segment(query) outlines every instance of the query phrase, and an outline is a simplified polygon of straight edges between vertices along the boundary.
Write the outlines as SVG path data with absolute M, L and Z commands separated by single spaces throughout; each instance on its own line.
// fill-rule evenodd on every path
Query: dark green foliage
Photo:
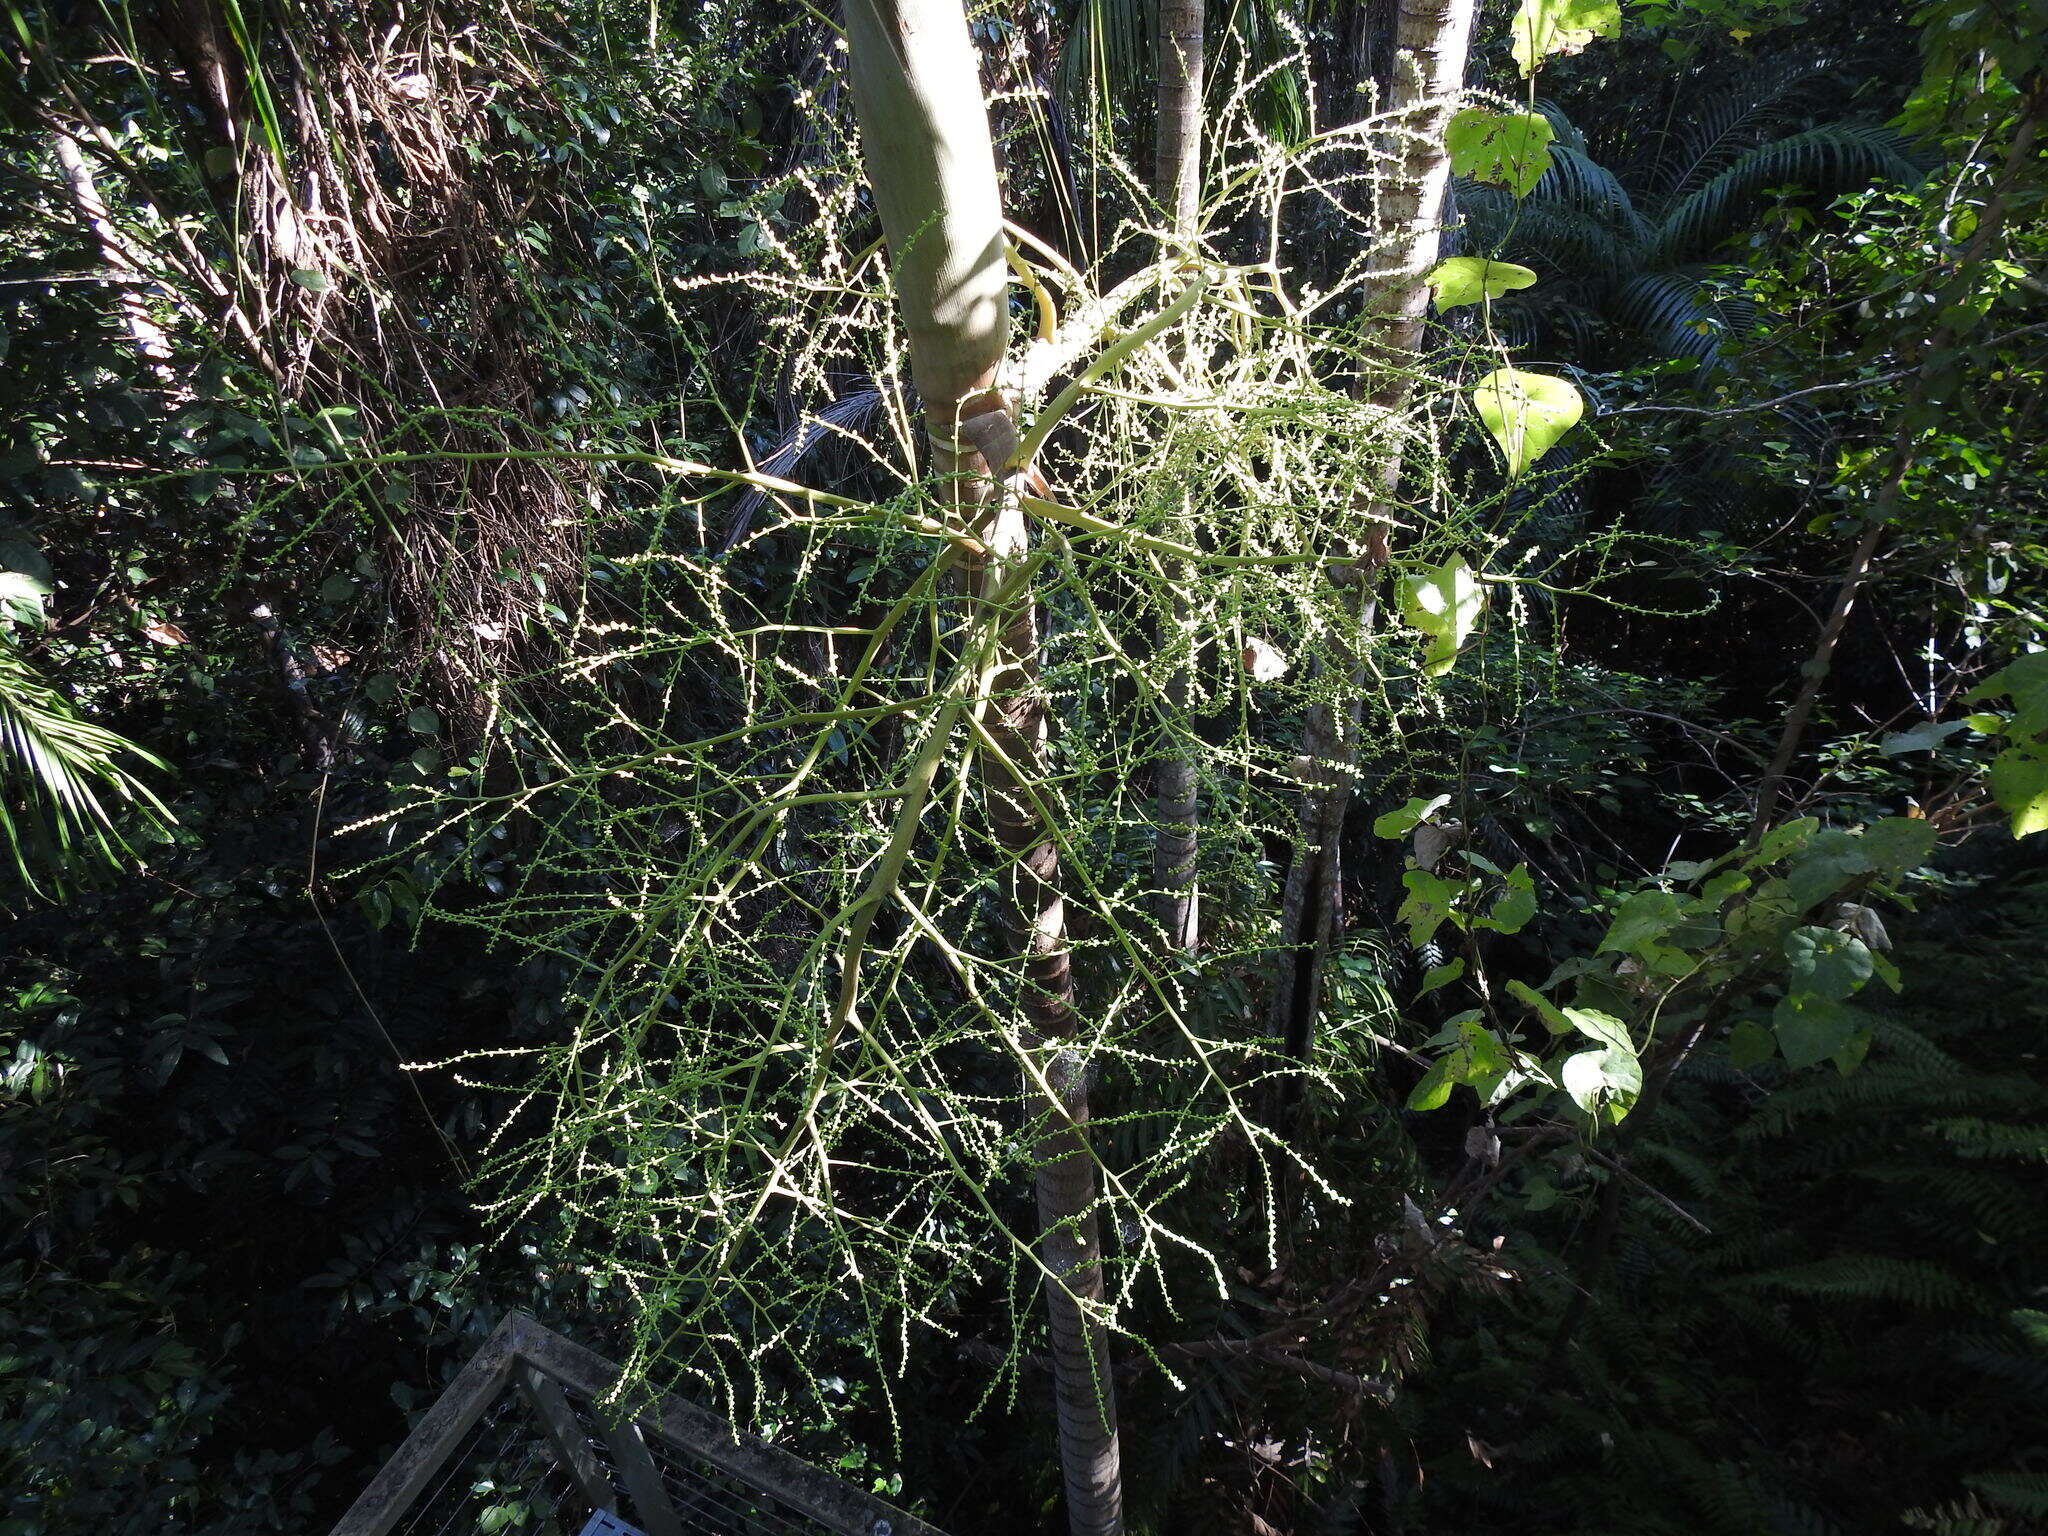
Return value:
M 2038 1404 L 2048 1367 L 2039 1285 L 2048 1268 L 2048 1169 L 2040 1153 L 2048 1112 L 2039 1048 L 2048 1019 L 2048 878 L 2007 866 L 1903 924 L 1903 997 L 1871 1003 L 1877 1038 L 1862 1069 L 1789 1080 L 1730 1072 L 1713 1046 L 1685 1073 L 1635 1157 L 1642 1178 L 1713 1230 L 1704 1235 L 1649 1196 L 1628 1199 L 1609 1281 L 1560 1362 L 1545 1357 L 1571 1286 L 1544 1249 L 1567 1240 L 1592 1191 L 1585 1185 L 1545 1215 L 1523 1214 L 1512 1197 L 1474 1219 L 1503 1229 L 1528 1281 L 1512 1331 L 1445 1337 L 1410 1420 L 1433 1449 L 1413 1528 L 1775 1532 L 1931 1529 L 2032 1530 L 2047 1445 Z M 1459 1442 L 1468 1430 L 1490 1447 L 1490 1471 Z

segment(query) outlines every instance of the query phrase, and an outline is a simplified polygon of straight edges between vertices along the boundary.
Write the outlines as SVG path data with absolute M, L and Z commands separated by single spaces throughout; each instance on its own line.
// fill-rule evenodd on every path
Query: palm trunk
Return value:
M 1160 51 L 1155 195 L 1172 216 L 1173 233 L 1182 240 L 1193 237 L 1199 213 L 1204 65 L 1204 0 L 1159 0 Z M 1197 767 L 1192 754 L 1183 752 L 1161 760 L 1155 769 L 1156 831 L 1153 878 L 1158 890 L 1158 919 L 1168 951 L 1190 953 L 1198 947 L 1200 919 L 1197 874 L 1200 816 Z M 1164 681 L 1162 694 L 1174 728 L 1187 708 L 1190 692 L 1189 666 L 1177 663 Z M 1190 621 L 1185 579 L 1173 580 L 1167 620 L 1176 631 L 1167 648 L 1177 647 Z
M 1401 172 L 1383 192 L 1378 220 L 1393 248 L 1395 271 L 1375 295 L 1366 324 L 1366 344 L 1391 362 L 1404 363 L 1419 347 L 1430 297 L 1424 277 L 1438 257 L 1441 211 L 1450 175 L 1442 134 L 1463 81 L 1476 0 L 1401 0 L 1390 107 L 1417 131 L 1409 140 Z M 1304 751 L 1313 778 L 1301 808 L 1296 851 L 1282 894 L 1279 962 L 1272 999 L 1272 1031 L 1303 1066 L 1312 1059 L 1323 968 L 1335 929 L 1340 890 L 1339 849 L 1356 763 L 1363 677 L 1355 666 L 1337 703 L 1311 708 L 1304 723 Z M 1356 507 L 1367 538 L 1342 573 L 1344 604 L 1353 644 L 1362 647 L 1377 612 L 1371 579 L 1387 557 L 1385 534 L 1403 465 L 1397 450 Z M 1405 409 L 1412 388 L 1404 371 L 1372 397 L 1375 404 L 1392 413 Z M 1283 1094 L 1283 1110 L 1297 1101 L 1300 1079 L 1294 1078 Z
M 849 0 L 846 10 L 850 78 L 870 177 L 891 255 L 891 268 L 938 472 L 964 521 L 977 528 L 989 555 L 969 579 L 970 595 L 987 603 L 1028 552 L 1029 535 L 1020 506 L 998 483 L 1017 435 L 1009 406 L 995 386 L 1008 335 L 1007 278 L 997 179 L 976 63 L 960 0 Z M 1070 1528 L 1078 1536 L 1116 1536 L 1122 1529 L 1120 1460 L 1107 1339 L 1100 1315 L 1104 1293 L 1085 1063 L 1073 1048 L 1077 1032 L 1057 852 L 1029 788 L 1040 773 L 1048 723 L 1038 679 L 1036 612 L 1029 590 L 983 618 L 996 626 L 980 772 L 995 840 L 1007 858 L 1006 929 L 1020 968 L 1021 1005 L 1050 1090 L 1036 1149 L 1036 1184 L 1062 1462 Z

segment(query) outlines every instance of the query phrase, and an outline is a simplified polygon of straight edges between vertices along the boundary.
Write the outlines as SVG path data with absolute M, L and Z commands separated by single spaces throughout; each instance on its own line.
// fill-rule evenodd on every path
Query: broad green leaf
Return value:
M 1604 1107 L 1610 1119 L 1619 1120 L 1642 1090 L 1641 1066 L 1633 1054 L 1610 1048 L 1581 1051 L 1566 1059 L 1561 1069 L 1560 1080 L 1567 1094 L 1588 1114 L 1599 1114 Z
M 1454 666 L 1456 655 L 1475 626 L 1485 604 L 1484 589 L 1464 559 L 1455 558 L 1441 566 L 1403 577 L 1398 586 L 1398 606 L 1401 619 L 1410 626 L 1431 638 L 1422 666 L 1426 676 L 1441 676 Z
M 1730 1032 L 1728 1046 L 1730 1063 L 1737 1071 L 1747 1071 L 1766 1062 L 1776 1053 L 1777 1045 L 1772 1031 L 1756 1020 L 1745 1020 L 1736 1024 Z
M 1375 819 L 1372 830 L 1374 837 L 1384 839 L 1397 839 L 1405 836 L 1424 820 L 1449 803 L 1451 797 L 1446 794 L 1434 797 L 1426 801 L 1418 797 L 1409 799 L 1403 807 L 1385 813 Z
M 1408 924 L 1412 943 L 1418 946 L 1426 943 L 1449 916 L 1458 887 L 1429 872 L 1416 868 L 1409 868 L 1402 877 L 1409 894 L 1397 913 L 1397 919 Z
M 1523 0 L 1511 24 L 1512 53 L 1522 76 L 1532 75 L 1546 55 L 1577 53 L 1597 37 L 1618 38 L 1621 27 L 1619 0 Z
M 1859 939 L 1831 928 L 1810 926 L 1797 928 L 1784 939 L 1783 951 L 1788 961 L 1794 991 L 1836 1001 L 1849 997 L 1869 981 L 1874 971 L 1870 951 Z
M 1615 1016 L 1597 1010 L 1566 1006 L 1562 1011 L 1567 1021 L 1580 1032 L 1612 1049 L 1628 1055 L 1632 1060 L 1635 1055 L 1635 1047 L 1624 1022 Z
M 1773 863 L 1806 845 L 1819 829 L 1819 822 L 1813 818 L 1800 818 L 1773 828 L 1760 842 L 1755 850 L 1744 861 L 1744 867 L 1752 869 Z
M 1479 416 L 1504 453 L 1510 478 L 1520 476 L 1579 422 L 1583 412 L 1583 401 L 1575 386 L 1563 379 L 1512 368 L 1493 371 L 1481 379 L 1471 392 Z
M 1490 1089 L 1512 1066 L 1511 1060 L 1497 1038 L 1472 1015 L 1461 1015 L 1457 1025 L 1457 1043 L 1432 1065 L 1408 1096 L 1407 1108 L 1424 1112 L 1441 1106 L 1448 1099 L 1452 1088 L 1461 1083 L 1474 1083 Z
M 1426 974 L 1415 995 L 1420 998 L 1460 978 L 1465 972 L 1465 962 L 1463 958 L 1455 958 L 1445 964 L 1433 967 Z
M 1477 921 L 1474 926 L 1487 928 L 1506 934 L 1517 934 L 1536 914 L 1538 907 L 1532 878 L 1526 866 L 1518 866 L 1505 876 L 1506 887 L 1486 917 Z
M 2038 749 L 2008 748 L 1993 761 L 1989 777 L 1992 794 L 1999 805 L 2011 818 L 2013 836 L 2017 838 L 2048 830 L 2048 757 Z
M 1876 747 L 1883 756 L 1895 756 L 1918 751 L 1932 750 L 1938 747 L 1950 736 L 1964 729 L 1966 724 L 1961 721 L 1927 721 L 1911 728 L 1890 734 L 1880 739 Z
M 1785 878 L 1790 899 L 1802 911 L 1835 894 L 1856 877 L 1873 872 L 1872 851 L 1863 838 L 1841 829 L 1831 828 L 1818 832 L 1787 868 Z
M 1406 1101 L 1406 1108 L 1413 1111 L 1428 1111 L 1441 1107 L 1448 1099 L 1457 1082 L 1457 1072 L 1462 1063 L 1453 1064 L 1460 1053 L 1454 1051 L 1434 1063 L 1412 1090 Z
M 1714 877 L 1703 886 L 1696 906 L 1712 909 L 1718 909 L 1734 896 L 1748 889 L 1752 883 L 1752 877 L 1743 871 L 1726 871 Z
M 1660 941 L 1681 918 L 1685 902 L 1677 894 L 1656 890 L 1634 892 L 1622 902 L 1596 953 L 1632 953 L 1642 946 Z
M 2008 695 L 2016 704 L 2015 714 L 2004 728 L 2009 734 L 2019 737 L 2030 737 L 2048 729 L 2048 651 L 2039 651 L 2021 657 L 2001 669 L 1966 696 L 1971 702 Z
M 1446 309 L 1476 303 L 1535 285 L 1538 279 L 1534 271 L 1518 264 L 1475 257 L 1458 256 L 1444 259 L 1426 276 L 1439 308 Z
M 1773 1014 L 1773 1028 L 1788 1065 L 1796 1069 L 1812 1066 L 1836 1054 L 1850 1044 L 1858 1028 L 1855 1013 L 1842 1002 L 1816 995 L 1795 993 L 1781 1000 Z
M 51 586 L 27 572 L 15 570 L 0 570 L 0 624 L 11 622 L 39 625 L 42 619 L 43 603 L 51 594 Z
M 1902 875 L 1920 866 L 1932 853 L 1937 839 L 1933 825 L 1923 818 L 1889 817 L 1870 823 L 1861 834 L 1865 853 L 1871 865 L 1894 876 Z
M 1541 113 L 1525 110 L 1504 113 L 1474 106 L 1455 113 L 1446 127 L 1445 144 L 1454 174 L 1509 188 L 1518 198 L 1527 196 L 1552 166 L 1550 144 L 1554 138 L 1554 127 Z
M 1548 1029 L 1554 1033 L 1564 1033 L 1572 1027 L 1564 1012 L 1534 988 L 1519 980 L 1510 980 L 1505 989 L 1513 996 L 1537 1012 Z
M 1832 1059 L 1840 1075 L 1849 1076 L 1860 1067 L 1867 1054 L 1874 1035 L 1873 1029 L 1866 1027 L 1857 1031 L 1848 1044 L 1834 1054 Z

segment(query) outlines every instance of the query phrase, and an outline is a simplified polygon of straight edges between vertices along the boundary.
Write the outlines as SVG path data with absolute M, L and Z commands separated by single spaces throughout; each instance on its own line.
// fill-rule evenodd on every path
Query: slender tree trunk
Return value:
M 1392 363 L 1406 364 L 1419 347 L 1430 298 L 1425 276 L 1436 261 L 1450 166 L 1442 134 L 1463 81 L 1477 0 L 1401 0 L 1390 106 L 1412 130 L 1400 170 L 1382 193 L 1378 222 L 1388 241 L 1394 273 L 1373 298 L 1366 325 L 1367 346 Z M 1363 672 L 1354 665 L 1338 702 L 1310 708 L 1304 725 L 1304 752 L 1312 779 L 1301 808 L 1296 851 L 1282 894 L 1279 961 L 1272 998 L 1273 1032 L 1303 1066 L 1311 1060 L 1323 971 L 1340 903 L 1339 847 L 1357 759 Z M 1372 578 L 1389 556 L 1385 537 L 1403 466 L 1397 449 L 1355 501 L 1364 539 L 1340 574 L 1351 644 L 1362 647 L 1376 615 Z M 1405 372 L 1373 394 L 1374 403 L 1393 413 L 1405 408 L 1412 389 Z M 1297 1101 L 1300 1079 L 1291 1079 L 1282 1096 L 1283 1111 Z
M 115 303 L 147 373 L 166 389 L 176 386 L 170 366 L 171 350 L 164 332 L 149 313 L 135 285 L 139 275 L 128 246 L 111 219 L 92 170 L 75 139 L 61 129 L 52 130 L 50 137 L 54 155 L 79 217 L 93 235 L 103 263 L 116 287 Z
M 947 480 L 959 516 L 978 530 L 988 557 L 969 579 L 970 595 L 987 602 L 1028 554 L 1029 533 L 1017 499 L 1000 484 L 1018 437 L 1009 405 L 995 386 L 1008 335 L 1006 269 L 996 173 L 975 58 L 960 0 L 847 0 L 849 71 L 869 174 L 891 253 L 891 270 L 910 343 L 912 376 L 925 407 L 936 472 Z M 995 839 L 1006 856 L 1006 927 L 1020 966 L 1021 1002 L 1050 1091 L 1036 1150 L 1036 1184 L 1063 1473 L 1074 1536 L 1116 1536 L 1122 1529 L 1120 1459 L 1107 1337 L 1099 1315 L 1104 1296 L 1085 1061 L 1079 1052 L 1057 851 L 1029 790 L 1042 768 L 1048 722 L 1038 679 L 1037 613 L 1029 589 L 984 619 L 1000 626 L 989 676 L 981 773 Z
M 1175 237 L 1192 240 L 1200 213 L 1205 0 L 1159 0 L 1160 59 L 1157 104 L 1155 195 L 1170 214 Z M 1162 938 L 1169 951 L 1191 953 L 1199 945 L 1200 905 L 1197 877 L 1200 813 L 1197 765 L 1191 752 L 1179 752 L 1162 759 L 1155 768 L 1156 830 L 1154 873 Z M 1162 695 L 1176 729 L 1189 704 L 1190 688 L 1189 664 L 1177 663 L 1163 682 Z M 1167 621 L 1176 632 L 1162 649 L 1177 650 L 1191 618 L 1184 571 L 1172 585 Z
M 1941 324 L 1927 340 L 1923 353 L 1929 363 L 1916 372 L 1901 410 L 1885 479 L 1867 514 L 1870 522 L 1853 551 L 1811 656 L 1802 668 L 1802 681 L 1761 783 L 1746 842 L 1754 845 L 1769 828 L 1854 606 L 1870 581 L 1876 555 L 1917 457 L 1922 409 L 1933 373 L 1958 339 L 1953 327 Z M 2031 161 L 2041 116 L 2048 103 L 2048 86 L 2037 71 L 2025 93 L 2022 112 L 1998 180 L 1966 248 L 1958 258 L 1953 281 L 1959 282 L 1989 252 L 2008 215 L 2011 192 Z

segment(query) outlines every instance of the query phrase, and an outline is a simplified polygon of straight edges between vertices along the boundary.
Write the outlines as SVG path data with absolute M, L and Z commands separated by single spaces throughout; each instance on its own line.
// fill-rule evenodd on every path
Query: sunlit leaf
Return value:
M 1453 115 L 1446 128 L 1445 141 L 1454 174 L 1509 188 L 1517 198 L 1527 196 L 1552 166 L 1550 147 L 1556 132 L 1548 119 L 1536 111 L 1500 112 L 1484 108 L 1466 108 Z
M 1512 54 L 1522 75 L 1529 76 L 1547 55 L 1577 53 L 1597 37 L 1615 38 L 1620 35 L 1621 23 L 1619 0 L 1523 0 L 1511 24 Z
M 1445 309 L 1476 303 L 1534 285 L 1538 279 L 1534 271 L 1518 264 L 1475 257 L 1459 256 L 1444 259 L 1426 276 L 1439 308 Z
M 1474 387 L 1473 398 L 1478 414 L 1504 453 L 1510 477 L 1518 477 L 1580 421 L 1584 404 L 1577 389 L 1564 379 L 1506 367 L 1488 374 Z

